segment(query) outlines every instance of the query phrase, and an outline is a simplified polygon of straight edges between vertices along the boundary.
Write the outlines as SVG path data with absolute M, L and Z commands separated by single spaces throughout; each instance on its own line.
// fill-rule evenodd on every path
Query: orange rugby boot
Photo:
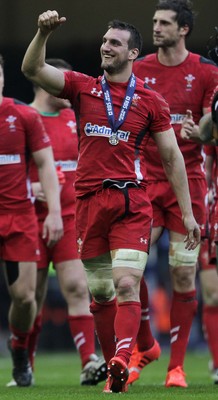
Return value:
M 171 370 L 167 373 L 165 384 L 165 387 L 181 387 L 185 388 L 188 386 L 185 379 L 185 374 L 182 367 L 181 366 L 177 366 L 177 367 Z
M 144 367 L 153 361 L 158 359 L 159 358 L 161 353 L 161 349 L 159 343 L 154 338 L 154 343 L 152 347 L 148 350 L 142 352 L 138 351 L 138 347 L 136 343 L 132 353 L 128 367 L 129 371 L 129 373 L 128 384 L 132 384 L 134 382 L 139 379 L 140 375 L 141 372 Z

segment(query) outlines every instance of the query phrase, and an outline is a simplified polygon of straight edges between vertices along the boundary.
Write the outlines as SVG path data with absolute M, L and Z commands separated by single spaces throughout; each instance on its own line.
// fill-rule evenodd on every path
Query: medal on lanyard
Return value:
M 136 84 L 136 79 L 134 74 L 132 73 L 127 86 L 126 94 L 121 107 L 118 119 L 116 121 L 114 111 L 110 89 L 107 81 L 104 75 L 102 76 L 101 83 L 102 89 L 104 96 L 104 100 L 108 121 L 110 125 L 111 129 L 111 134 L 109 138 L 109 143 L 115 147 L 119 142 L 118 132 L 118 128 L 122 125 L 125 120 L 133 98 L 135 90 Z
M 115 146 L 116 145 L 119 143 L 119 139 L 117 133 L 118 132 L 112 132 L 110 137 L 109 138 L 109 142 L 110 144 Z

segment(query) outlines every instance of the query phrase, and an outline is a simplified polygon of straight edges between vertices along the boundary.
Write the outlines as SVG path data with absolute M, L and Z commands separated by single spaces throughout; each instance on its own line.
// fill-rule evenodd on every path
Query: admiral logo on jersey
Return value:
M 89 122 L 85 125 L 84 131 L 87 136 L 94 136 L 105 137 L 109 138 L 112 134 L 112 129 L 106 126 L 100 126 L 96 124 L 94 124 L 94 125 Z M 118 130 L 117 132 L 117 136 L 120 141 L 124 141 L 127 142 L 129 138 L 130 132 L 126 131 Z
M 6 122 L 10 123 L 9 124 L 9 130 L 12 131 L 16 131 L 16 127 L 14 122 L 16 121 L 17 117 L 13 116 L 14 115 L 10 115 L 6 118 Z
M 185 117 L 185 115 L 183 114 L 173 114 L 169 115 L 171 116 L 171 124 L 182 124 L 182 122 Z
M 6 154 L 8 155 L 1 154 L 0 157 L 0 165 L 16 164 L 21 163 L 21 159 L 20 154 Z
M 58 160 L 60 161 L 55 161 L 55 165 L 56 167 L 58 166 L 60 167 L 62 172 L 64 172 L 75 171 L 77 167 L 78 163 L 76 160 L 64 160 L 66 161 Z

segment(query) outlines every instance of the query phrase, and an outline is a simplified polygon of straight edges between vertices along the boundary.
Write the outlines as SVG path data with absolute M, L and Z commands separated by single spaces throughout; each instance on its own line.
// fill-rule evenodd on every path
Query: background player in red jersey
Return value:
M 63 231 L 60 208 L 59 188 L 50 141 L 45 131 L 40 117 L 37 112 L 30 107 L 14 99 L 3 97 L 4 78 L 3 67 L 3 59 L 0 54 L 0 117 L 1 129 L 0 138 L 1 142 L 0 151 L 0 170 L 1 174 L 0 193 L 0 258 L 5 262 L 5 274 L 9 293 L 11 297 L 11 303 L 9 313 L 9 322 L 11 334 L 10 346 L 13 362 L 13 376 L 18 386 L 30 386 L 32 378 L 32 373 L 27 354 L 28 338 L 36 313 L 35 291 L 36 285 L 36 262 L 39 258 L 38 233 L 38 227 L 34 207 L 32 203 L 30 181 L 28 175 L 28 160 L 31 154 L 35 161 L 48 205 L 47 215 L 44 222 L 41 234 L 49 247 L 53 245 L 61 238 Z
M 199 242 L 199 229 L 192 212 L 183 157 L 177 145 L 170 121 L 168 105 L 160 95 L 145 88 L 142 81 L 132 74 L 132 66 L 141 49 L 141 36 L 134 26 L 120 21 L 111 21 L 104 36 L 100 51 L 104 73 L 102 77 L 94 78 L 75 71 L 63 72 L 45 63 L 46 42 L 52 31 L 66 21 L 65 17 L 59 18 L 58 12 L 49 10 L 39 16 L 37 33 L 27 50 L 22 65 L 22 70 L 28 78 L 52 94 L 70 100 L 76 114 L 80 139 L 79 156 L 75 185 L 76 189 L 76 219 L 78 244 L 87 274 L 89 287 L 93 297 L 91 307 L 97 332 L 105 359 L 108 364 L 108 378 L 103 392 L 127 392 L 128 363 L 136 338 L 140 322 L 141 308 L 139 297 L 139 288 L 149 249 L 150 233 L 152 218 L 152 209 L 146 190 L 147 180 L 145 150 L 148 139 L 152 135 L 158 146 L 167 176 L 176 192 L 187 231 L 186 246 L 192 254 Z
M 153 43 L 158 49 L 157 53 L 147 55 L 134 63 L 134 73 L 139 77 L 149 86 L 163 95 L 170 107 L 171 121 L 177 137 L 178 144 L 184 157 L 188 178 L 193 210 L 195 217 L 201 228 L 202 237 L 205 237 L 206 218 L 207 214 L 205 204 L 207 188 L 203 166 L 202 145 L 197 142 L 198 122 L 202 115 L 209 111 L 211 95 L 218 80 L 218 69 L 213 62 L 198 55 L 190 52 L 186 49 L 186 38 L 192 31 L 194 20 L 194 13 L 191 6 L 191 2 L 184 0 L 164 0 L 158 2 L 153 19 Z M 169 260 L 173 291 L 171 311 L 171 351 L 165 387 L 175 386 L 186 387 L 187 385 L 183 368 L 184 360 L 192 323 L 197 307 L 195 283 L 196 267 L 199 250 L 198 246 L 193 253 L 188 252 L 184 245 L 185 232 L 178 203 L 165 177 L 158 151 L 154 142 L 150 140 L 146 149 L 146 158 L 148 162 L 148 191 L 153 207 L 154 219 L 152 233 L 152 243 L 156 242 L 164 228 L 169 229 L 170 239 Z M 129 365 L 130 371 L 129 384 L 138 379 L 142 368 L 157 357 L 157 351 L 155 352 L 155 342 L 151 348 L 152 338 L 149 323 L 148 315 L 141 322 L 137 343 Z M 187 108 L 192 109 L 195 131 L 188 141 L 185 131 L 181 130 L 182 122 L 186 115 Z M 148 301 L 147 290 L 143 279 L 141 292 L 142 310 L 148 310 Z
M 201 143 L 206 143 L 213 144 L 213 146 L 204 146 L 204 151 L 206 154 L 205 165 L 206 175 L 209 191 L 209 207 L 208 211 L 209 225 L 209 238 L 204 240 L 201 245 L 199 260 L 199 267 L 203 301 L 203 313 L 202 318 L 205 337 L 209 347 L 212 359 L 209 363 L 209 368 L 211 373 L 211 377 L 216 385 L 218 382 L 218 349 L 217 332 L 216 327 L 218 323 L 218 280 L 216 268 L 217 262 L 217 226 L 218 218 L 217 195 L 217 150 L 218 128 L 218 86 L 216 86 L 211 97 L 211 113 L 207 113 L 199 120 L 199 128 L 197 128 L 193 119 L 192 110 L 187 110 L 187 114 L 183 121 L 183 134 L 188 138 L 196 135 L 197 140 L 199 136 Z M 217 64 L 218 60 L 217 44 L 216 47 L 209 50 L 208 54 L 213 61 Z M 217 28 L 216 30 L 216 39 L 217 37 Z M 214 41 L 217 43 L 217 39 Z
M 205 311 L 203 315 L 203 319 L 206 339 L 208 343 L 212 359 L 209 363 L 209 368 L 211 372 L 211 376 L 215 384 L 218 384 L 218 347 L 216 327 L 218 323 L 217 309 L 218 305 L 218 280 L 217 276 L 218 268 L 218 232 L 217 228 L 218 224 L 218 216 L 217 195 L 218 191 L 217 186 L 217 154 L 218 124 L 218 86 L 217 86 L 212 97 L 212 108 L 211 113 L 204 115 L 199 122 L 199 136 L 203 143 L 207 142 L 216 146 L 205 146 L 206 158 L 205 164 L 206 166 L 207 178 L 209 189 L 214 188 L 213 193 L 210 220 L 210 245 L 208 255 L 205 250 L 204 259 L 200 259 L 202 268 L 201 275 L 205 274 L 204 270 L 205 268 L 209 269 L 210 279 L 205 282 L 203 287 L 204 305 Z M 189 112 L 189 117 L 187 114 L 187 124 L 188 132 L 192 130 L 193 123 Z M 213 59 L 216 63 L 218 62 L 217 55 L 218 57 L 217 46 L 212 53 L 213 55 Z M 217 271 L 213 268 L 216 266 Z M 209 265 L 206 264 L 209 260 Z M 209 320 L 210 323 L 206 322 Z M 202 276 L 202 281 L 204 277 Z
M 106 365 L 104 360 L 95 354 L 95 338 L 93 317 L 89 310 L 90 300 L 86 276 L 84 269 L 77 250 L 75 226 L 75 190 L 74 185 L 78 154 L 78 141 L 75 115 L 68 100 L 55 98 L 36 85 L 34 89 L 35 95 L 31 106 L 39 112 L 52 146 L 56 167 L 61 169 L 60 174 L 61 206 L 64 229 L 64 234 L 60 241 L 50 249 L 41 234 L 47 211 L 47 204 L 34 162 L 32 161 L 30 167 L 30 177 L 35 198 L 35 206 L 39 227 L 39 237 L 40 259 L 38 263 L 36 296 L 37 304 L 37 315 L 29 339 L 28 349 L 30 362 L 33 370 L 34 358 L 37 344 L 42 325 L 42 309 L 47 290 L 48 270 L 51 261 L 55 267 L 61 290 L 68 307 L 68 318 L 70 330 L 81 359 L 82 370 L 80 380 L 81 385 L 96 385 L 100 381 L 106 379 Z M 64 72 L 73 68 L 63 59 L 48 59 L 48 63 Z M 7 386 L 15 385 L 12 380 Z
M 214 90 L 211 101 L 212 101 L 211 108 L 211 113 L 209 113 L 205 115 L 200 119 L 199 126 L 199 138 L 202 143 L 207 143 L 212 144 L 217 146 L 218 142 L 218 85 L 217 85 Z M 194 129 L 193 124 L 193 119 L 192 115 L 191 110 L 187 110 L 188 112 L 186 118 L 186 122 L 188 131 L 192 131 Z M 217 48 L 217 55 L 218 53 L 218 46 Z M 218 58 L 217 60 L 217 65 L 218 63 Z
M 218 382 L 218 348 L 217 331 L 216 326 L 218 326 L 218 277 L 216 267 L 216 245 L 214 241 L 216 221 L 215 212 L 217 201 L 217 147 L 213 146 L 204 146 L 204 150 L 206 154 L 205 162 L 205 166 L 209 192 L 209 217 L 208 215 L 209 223 L 209 238 L 202 243 L 199 258 L 199 264 L 200 278 L 202 286 L 203 308 L 203 313 L 202 318 L 204 335 L 209 347 L 212 359 L 209 363 L 209 368 L 211 373 L 211 377 L 216 385 Z

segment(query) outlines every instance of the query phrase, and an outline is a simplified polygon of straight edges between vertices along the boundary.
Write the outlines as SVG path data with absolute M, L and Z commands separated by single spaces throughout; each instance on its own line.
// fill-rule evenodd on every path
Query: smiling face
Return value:
M 131 58 L 131 54 L 132 50 L 129 50 L 128 43 L 130 36 L 130 32 L 126 30 L 123 30 L 110 28 L 106 33 L 103 38 L 103 42 L 100 49 L 101 58 L 102 60 L 101 67 L 110 74 L 113 75 L 124 71 L 128 65 Z
M 175 47 L 182 37 L 186 35 L 188 31 L 188 27 L 179 27 L 177 21 L 175 20 L 176 14 L 173 10 L 159 10 L 155 12 L 153 19 L 153 43 L 155 46 L 164 48 L 171 47 Z

